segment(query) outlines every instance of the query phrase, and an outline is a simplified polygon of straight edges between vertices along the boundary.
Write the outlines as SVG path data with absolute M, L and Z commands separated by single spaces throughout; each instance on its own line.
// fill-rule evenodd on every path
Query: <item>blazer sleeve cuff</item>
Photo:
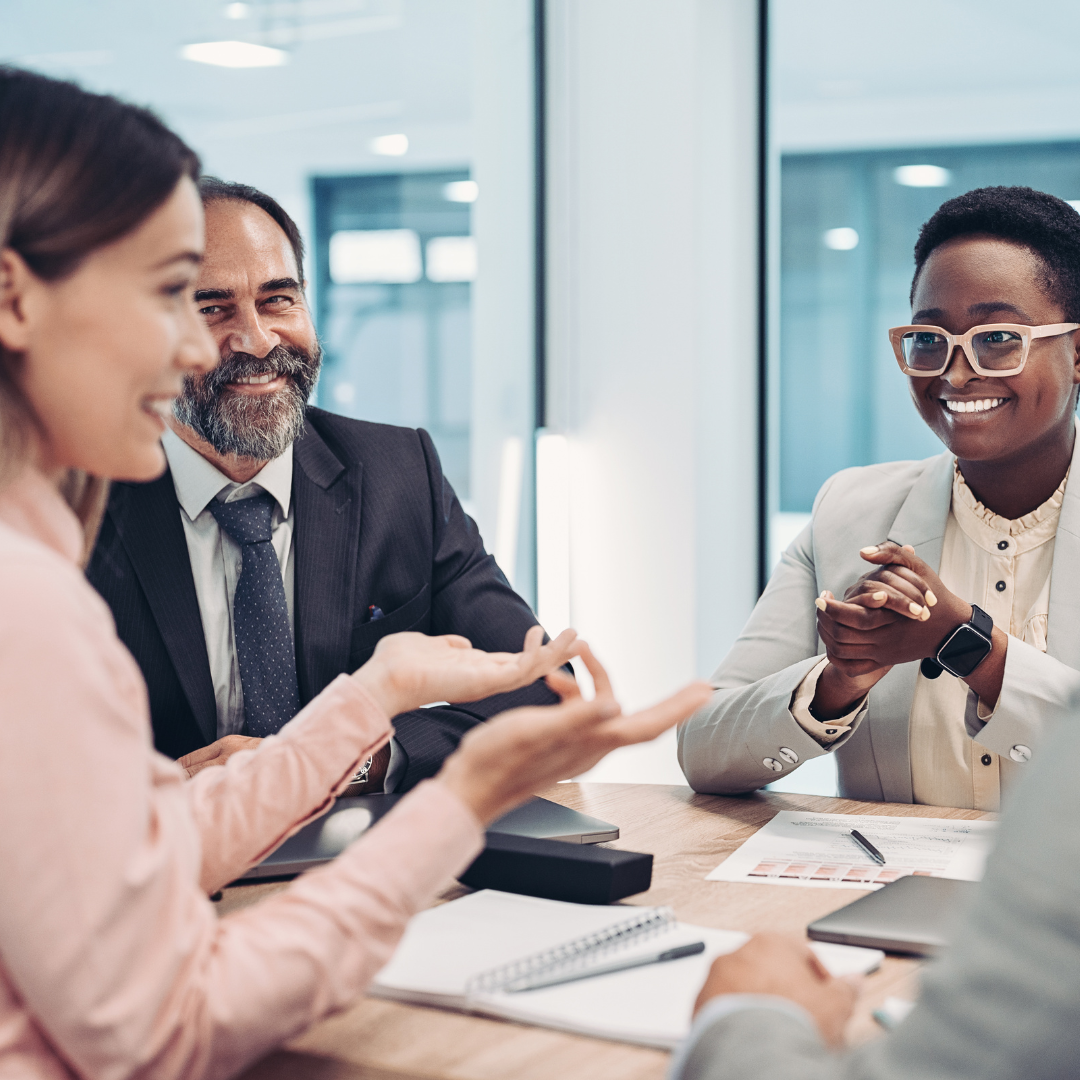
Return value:
M 827 749 L 835 742 L 855 729 L 867 714 L 868 694 L 855 704 L 847 713 L 834 720 L 820 721 L 811 714 L 810 707 L 814 698 L 819 680 L 828 663 L 827 657 L 823 657 L 804 678 L 794 692 L 790 711 L 797 724 L 821 745 Z
M 778 996 L 758 994 L 730 994 L 711 999 L 699 1013 L 686 1040 L 675 1052 L 667 1080 L 741 1080 L 788 1075 L 792 1066 L 798 1066 L 799 1076 L 814 1076 L 810 1061 L 828 1057 L 810 1013 L 794 1002 Z
M 977 734 L 979 744 L 1002 756 L 1021 763 L 1030 759 L 1052 726 L 1080 710 L 1080 672 L 1011 635 L 1008 641 L 1002 690 L 991 717 Z

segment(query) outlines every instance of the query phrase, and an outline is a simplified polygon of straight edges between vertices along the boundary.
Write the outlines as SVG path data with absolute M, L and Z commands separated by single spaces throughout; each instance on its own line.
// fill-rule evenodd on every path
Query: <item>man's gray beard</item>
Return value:
M 303 433 L 306 404 L 318 374 L 321 358 L 319 345 L 310 356 L 300 350 L 278 345 L 262 358 L 240 353 L 230 354 L 214 371 L 203 377 L 187 376 L 183 391 L 174 402 L 174 413 L 178 421 L 189 427 L 222 455 L 234 455 L 259 461 L 269 461 L 279 456 Z M 227 390 L 227 385 L 239 377 L 269 374 L 290 376 L 284 388 L 272 394 L 251 394 Z

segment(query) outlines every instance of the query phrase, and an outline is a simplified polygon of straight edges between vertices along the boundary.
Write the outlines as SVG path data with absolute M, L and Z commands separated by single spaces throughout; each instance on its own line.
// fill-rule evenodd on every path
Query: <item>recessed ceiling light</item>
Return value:
M 952 176 L 949 170 L 939 166 L 927 164 L 901 166 L 895 169 L 893 175 L 896 183 L 903 186 L 920 187 L 945 187 L 951 182 Z
M 822 240 L 825 246 L 832 250 L 845 251 L 854 249 L 859 244 L 859 233 L 852 227 L 840 227 L 827 230 L 823 233 Z
M 241 41 L 217 41 L 186 45 L 180 51 L 181 57 L 187 60 L 225 67 L 236 68 L 246 68 L 280 66 L 288 63 L 289 55 L 285 50 Z
M 447 183 L 443 188 L 443 195 L 447 201 L 463 203 L 471 203 L 476 201 L 479 191 L 478 184 L 471 180 L 465 180 Z
M 370 149 L 374 154 L 386 156 L 401 156 L 407 153 L 409 145 L 408 137 L 403 133 L 380 136 L 372 139 L 370 143 Z
M 226 5 L 224 9 L 224 14 L 226 18 L 237 20 L 244 19 L 250 16 L 251 11 L 249 3 L 235 2 Z

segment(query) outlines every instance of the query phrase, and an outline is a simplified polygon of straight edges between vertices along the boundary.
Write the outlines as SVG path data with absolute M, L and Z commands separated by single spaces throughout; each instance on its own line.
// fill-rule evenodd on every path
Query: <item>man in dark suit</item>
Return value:
M 152 484 L 116 483 L 87 575 L 114 612 L 119 634 L 136 658 L 148 684 L 156 747 L 196 772 L 272 733 L 338 676 L 362 665 L 387 633 L 460 634 L 485 651 L 518 651 L 536 618 L 505 580 L 444 476 L 427 432 L 351 420 L 307 406 L 321 354 L 303 292 L 301 239 L 295 225 L 277 203 L 253 189 L 208 178 L 201 186 L 207 215 L 207 251 L 194 298 L 221 350 L 222 365 L 207 376 L 189 380 L 163 441 L 170 469 Z M 467 704 L 440 705 L 394 718 L 395 739 L 359 774 L 352 790 L 405 790 L 435 772 L 469 727 L 507 708 L 558 700 L 542 682 L 513 693 Z

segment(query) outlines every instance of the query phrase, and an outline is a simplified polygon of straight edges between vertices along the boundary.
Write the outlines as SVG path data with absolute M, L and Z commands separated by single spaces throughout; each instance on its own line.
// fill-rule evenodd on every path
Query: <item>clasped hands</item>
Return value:
M 914 547 L 887 542 L 860 550 L 860 556 L 875 567 L 847 590 L 842 601 L 827 590 L 816 599 L 818 632 L 826 648 L 829 664 L 819 681 L 813 712 L 821 720 L 839 717 L 868 692 L 896 664 L 932 657 L 947 634 L 971 618 L 972 606 L 945 587 L 936 573 L 914 553 Z

